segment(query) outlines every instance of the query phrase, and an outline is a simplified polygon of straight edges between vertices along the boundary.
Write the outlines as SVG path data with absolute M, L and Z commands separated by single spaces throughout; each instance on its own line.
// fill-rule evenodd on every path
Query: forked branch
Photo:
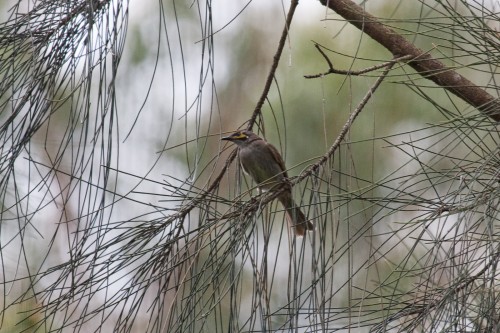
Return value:
M 410 57 L 406 62 L 416 71 L 424 77 L 430 80 L 439 86 L 449 91 L 494 120 L 500 122 L 500 101 L 491 95 L 481 87 L 476 85 L 452 69 L 447 67 L 440 61 L 435 59 L 429 54 L 418 48 L 392 29 L 386 26 L 375 17 L 366 12 L 362 7 L 349 0 L 320 0 L 321 4 L 331 9 L 386 48 L 397 58 L 402 56 L 409 55 Z
M 329 67 L 328 71 L 322 73 L 311 75 L 303 75 L 307 79 L 317 78 L 331 74 L 336 74 L 357 76 L 371 72 L 381 68 L 387 67 L 390 64 L 400 61 L 407 60 L 411 58 L 409 55 L 403 56 L 384 63 L 373 66 L 360 70 L 355 71 L 353 70 L 342 70 L 334 68 L 333 64 L 329 58 L 322 49 L 319 44 L 315 44 L 315 46 L 318 51 L 323 57 L 327 63 Z

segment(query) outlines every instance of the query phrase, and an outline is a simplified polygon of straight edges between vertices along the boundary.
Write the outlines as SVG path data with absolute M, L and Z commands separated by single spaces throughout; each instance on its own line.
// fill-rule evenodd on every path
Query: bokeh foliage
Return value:
M 294 195 L 317 229 L 302 240 L 289 236 L 280 206 L 267 200 L 242 173 L 236 160 L 229 164 L 232 147 L 220 143 L 220 134 L 245 126 L 262 92 L 284 24 L 288 3 L 187 2 L 165 0 L 161 2 L 81 0 L 14 2 L 0 25 L 1 128 L 0 191 L 2 202 L 0 237 L 1 332 L 98 331 L 177 332 L 278 331 L 362 331 L 481 332 L 498 330 L 499 188 L 499 149 L 498 124 L 401 63 L 395 64 L 356 119 L 335 154 L 294 186 Z M 272 86 L 254 128 L 279 148 L 286 160 L 293 181 L 326 154 L 348 118 L 384 69 L 358 76 L 331 74 L 311 80 L 303 76 L 325 72 L 329 67 L 315 45 L 320 45 L 336 69 L 357 70 L 392 60 L 389 52 L 338 16 L 320 5 L 300 3 L 295 14 Z M 364 2 L 366 10 L 453 69 L 497 97 L 498 17 L 494 2 L 436 1 Z

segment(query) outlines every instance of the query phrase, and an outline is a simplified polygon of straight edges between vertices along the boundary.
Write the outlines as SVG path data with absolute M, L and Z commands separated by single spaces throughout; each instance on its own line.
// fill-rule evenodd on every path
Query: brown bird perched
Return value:
M 238 154 L 241 165 L 244 171 L 251 176 L 258 185 L 261 190 L 267 191 L 279 185 L 287 187 L 280 195 L 278 199 L 285 208 L 287 219 L 289 223 L 294 229 L 297 236 L 303 236 L 307 230 L 314 230 L 314 226 L 306 217 L 294 201 L 292 197 L 291 186 L 286 181 L 288 177 L 283 159 L 277 149 L 271 144 L 251 131 L 242 130 L 236 132 L 229 136 L 221 138 L 234 143 L 238 146 Z

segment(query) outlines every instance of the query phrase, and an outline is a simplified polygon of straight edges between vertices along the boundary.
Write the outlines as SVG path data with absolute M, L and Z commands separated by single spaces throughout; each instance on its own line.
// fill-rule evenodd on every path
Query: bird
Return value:
M 261 191 L 266 191 L 281 188 L 282 185 L 286 187 L 277 198 L 284 208 L 288 222 L 294 230 L 296 236 L 304 236 L 308 230 L 314 230 L 314 226 L 306 217 L 294 200 L 292 196 L 292 186 L 287 182 L 288 177 L 284 161 L 277 149 L 271 144 L 253 132 L 248 130 L 242 130 L 221 138 L 237 145 L 239 161 L 245 173 L 249 174 L 257 184 Z

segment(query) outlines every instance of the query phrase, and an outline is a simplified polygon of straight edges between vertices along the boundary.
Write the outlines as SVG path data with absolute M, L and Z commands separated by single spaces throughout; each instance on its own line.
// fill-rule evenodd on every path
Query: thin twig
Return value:
M 266 81 L 265 86 L 260 98 L 257 103 L 252 115 L 248 122 L 247 130 L 252 130 L 254 124 L 258 116 L 261 112 L 262 107 L 268 96 L 271 85 L 275 77 L 275 75 L 284 47 L 287 37 L 288 39 L 289 28 L 291 24 L 295 10 L 298 5 L 299 1 L 297 0 L 292 0 L 290 6 L 287 16 L 285 26 L 282 33 L 278 46 L 276 53 L 273 58 L 273 62 Z
M 296 178 L 293 182 L 295 184 L 301 181 L 305 178 L 316 172 L 319 167 L 328 161 L 328 160 L 335 152 L 339 148 L 341 143 L 344 139 L 352 125 L 352 124 L 372 96 L 376 89 L 377 89 L 396 62 L 396 59 L 386 64 L 386 68 L 383 72 L 377 79 L 373 85 L 366 94 L 355 109 L 353 111 L 341 130 L 335 141 L 326 154 L 321 157 L 319 161 L 309 167 Z
M 420 315 L 431 310 L 441 304 L 447 299 L 457 297 L 458 293 L 468 287 L 472 283 L 482 277 L 487 270 L 498 262 L 500 255 L 499 249 L 497 246 L 497 251 L 491 260 L 476 274 L 470 277 L 463 278 L 454 288 L 449 288 L 443 289 L 441 297 L 426 304 L 424 299 L 424 304 L 411 304 L 389 317 L 385 320 L 374 327 L 375 329 L 384 328 L 388 326 L 392 322 L 408 316 Z
M 252 115 L 248 123 L 248 129 L 251 130 L 257 117 L 260 113 L 263 104 L 267 98 L 273 79 L 274 78 L 289 31 L 289 27 L 291 23 L 296 8 L 298 4 L 298 0 L 292 0 L 284 28 L 281 36 L 277 50 L 273 58 L 273 63 L 269 72 L 264 89 Z M 176 214 L 174 214 L 165 220 L 168 223 L 172 223 L 173 220 L 178 219 L 182 219 L 211 193 L 218 187 L 229 166 L 234 160 L 236 156 L 236 150 L 234 150 L 227 159 L 225 164 L 213 182 L 209 185 L 207 190 L 201 193 L 196 197 L 184 206 L 180 208 Z M 179 228 L 178 232 L 180 233 L 182 228 Z
M 386 68 L 366 94 L 352 113 L 344 125 L 341 131 L 327 153 L 320 158 L 319 161 L 310 166 L 296 178 L 289 182 L 291 186 L 292 186 L 300 182 L 307 177 L 316 172 L 319 167 L 327 162 L 328 160 L 335 152 L 339 148 L 341 144 L 356 118 L 361 112 L 375 91 L 379 86 L 397 61 L 395 60 L 387 63 Z M 249 201 L 244 205 L 241 206 L 241 210 L 224 214 L 218 219 L 222 220 L 232 218 L 251 213 L 255 211 L 260 207 L 272 201 L 276 198 L 289 187 L 284 186 L 280 189 L 267 192 L 256 196 Z
M 402 55 L 411 55 L 411 58 L 407 62 L 410 66 L 424 77 L 452 93 L 476 108 L 494 120 L 500 122 L 500 101 L 486 91 L 452 69 L 446 66 L 441 62 L 417 47 L 402 36 L 392 29 L 386 26 L 374 16 L 366 12 L 363 8 L 352 1 L 348 0 L 320 0 L 321 4 L 331 9 L 341 16 L 353 25 L 382 45 L 392 53 L 394 57 L 398 57 Z
M 304 75 L 304 78 L 309 79 L 317 78 L 325 76 L 331 74 L 336 74 L 357 76 L 360 75 L 377 70 L 381 68 L 387 67 L 391 63 L 393 63 L 409 59 L 413 56 L 407 55 L 396 58 L 388 62 L 385 62 L 381 64 L 376 65 L 360 70 L 356 71 L 348 70 L 343 70 L 335 69 L 331 61 L 319 45 L 320 44 L 315 44 L 316 48 L 324 58 L 327 63 L 329 67 L 328 71 L 323 73 L 316 74 L 310 75 Z

